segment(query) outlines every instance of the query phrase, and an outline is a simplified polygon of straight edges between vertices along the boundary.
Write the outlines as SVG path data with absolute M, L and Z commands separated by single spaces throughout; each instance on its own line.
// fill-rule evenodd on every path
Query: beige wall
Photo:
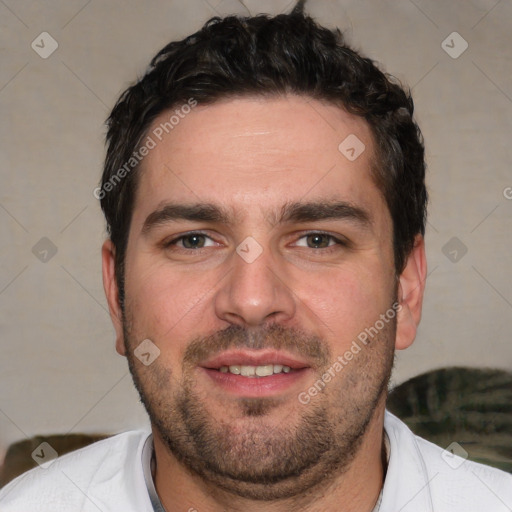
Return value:
M 123 359 L 114 352 L 114 338 L 101 283 L 100 247 L 105 231 L 99 205 L 91 193 L 98 182 L 103 155 L 103 121 L 122 89 L 143 71 L 151 56 L 171 39 L 188 35 L 216 12 L 243 11 L 241 2 L 210 0 L 164 1 L 96 1 L 38 2 L 6 0 L 0 4 L 0 76 L 1 146 L 0 230 L 1 263 L 0 280 L 1 335 L 0 376 L 0 453 L 9 442 L 39 433 L 115 431 L 136 427 L 146 421 Z M 340 26 L 354 45 L 385 64 L 387 70 L 413 87 L 418 117 L 426 139 L 429 168 L 428 181 L 431 199 L 427 238 L 429 275 L 422 325 L 415 346 L 398 356 L 395 383 L 444 364 L 512 368 L 512 198 L 512 153 L 512 4 L 509 0 L 403 1 L 310 0 L 309 12 L 323 22 Z M 456 59 L 442 49 L 442 41 L 456 30 L 470 46 Z M 288 1 L 245 1 L 251 13 L 288 10 Z M 57 247 L 57 253 L 45 263 L 36 258 L 31 249 L 45 236 Z M 444 245 L 455 236 L 467 247 L 467 253 L 457 262 L 450 261 L 454 247 Z M 58 49 L 44 60 L 30 47 L 33 40 L 40 54 L 51 50 L 51 41 L 37 36 L 46 30 L 58 43 Z M 450 53 L 460 52 L 462 39 L 447 38 Z

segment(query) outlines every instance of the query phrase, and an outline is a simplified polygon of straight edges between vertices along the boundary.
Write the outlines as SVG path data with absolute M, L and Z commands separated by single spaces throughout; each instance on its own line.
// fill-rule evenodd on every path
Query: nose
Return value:
M 270 321 L 275 322 L 285 322 L 294 317 L 296 310 L 296 300 L 290 284 L 287 280 L 282 267 L 276 264 L 269 248 L 264 248 L 260 255 L 255 259 L 244 257 L 243 252 L 234 252 L 231 258 L 231 269 L 222 281 L 222 286 L 218 289 L 214 299 L 215 303 L 215 310 L 218 317 L 233 324 L 246 327 L 253 326 L 260 326 Z

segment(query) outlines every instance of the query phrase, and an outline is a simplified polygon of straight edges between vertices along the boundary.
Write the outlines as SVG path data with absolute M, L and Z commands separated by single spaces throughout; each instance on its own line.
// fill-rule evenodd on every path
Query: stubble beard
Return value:
M 392 369 L 396 323 L 394 318 L 326 386 L 308 405 L 301 405 L 297 399 L 296 418 L 285 417 L 279 422 L 269 422 L 270 415 L 274 416 L 281 403 L 279 399 L 267 397 L 236 400 L 237 417 L 243 419 L 244 429 L 236 422 L 215 420 L 208 411 L 208 397 L 201 394 L 196 388 L 193 374 L 194 362 L 209 352 L 216 353 L 228 348 L 286 348 L 316 361 L 318 370 L 315 380 L 319 379 L 335 359 L 324 341 L 302 332 L 274 325 L 255 333 L 234 325 L 209 337 L 192 341 L 186 350 L 181 381 L 176 381 L 170 370 L 162 366 L 158 359 L 148 367 L 142 367 L 132 354 L 137 342 L 130 334 L 127 321 L 123 323 L 129 366 L 135 385 L 152 423 L 171 454 L 190 472 L 198 476 L 206 483 L 247 499 L 267 501 L 297 497 L 316 487 L 322 488 L 348 470 L 360 448 L 378 405 L 386 393 Z

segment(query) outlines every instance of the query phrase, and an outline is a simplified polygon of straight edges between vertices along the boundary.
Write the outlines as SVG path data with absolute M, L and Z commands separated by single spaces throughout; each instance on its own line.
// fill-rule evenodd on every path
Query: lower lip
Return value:
M 288 373 L 281 373 L 263 377 L 246 377 L 229 373 L 223 373 L 215 369 L 201 368 L 209 377 L 212 381 L 226 391 L 235 395 L 250 398 L 276 395 L 285 391 L 304 378 L 310 369 L 304 368 L 292 371 Z

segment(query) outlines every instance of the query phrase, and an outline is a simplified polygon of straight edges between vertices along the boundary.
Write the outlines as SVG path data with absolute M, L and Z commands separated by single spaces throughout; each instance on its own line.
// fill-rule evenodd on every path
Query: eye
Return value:
M 344 246 L 348 244 L 330 234 L 321 232 L 312 232 L 306 234 L 302 236 L 299 240 L 305 239 L 306 241 L 305 245 L 303 244 L 296 244 L 299 246 L 311 248 L 316 249 L 326 249 L 336 245 Z
M 198 250 L 217 245 L 209 236 L 201 232 L 190 232 L 163 243 L 164 248 L 174 248 L 185 251 Z M 311 232 L 303 235 L 298 240 L 305 240 L 305 243 L 296 242 L 295 246 L 304 247 L 316 250 L 323 249 L 325 253 L 336 249 L 336 246 L 347 246 L 347 243 L 332 235 L 322 232 Z M 210 240 L 210 244 L 206 243 Z
M 165 247 L 176 246 L 181 249 L 201 249 L 208 246 L 205 246 L 206 240 L 214 241 L 209 237 L 201 232 L 192 232 L 180 236 L 174 239 L 169 241 L 164 244 Z

